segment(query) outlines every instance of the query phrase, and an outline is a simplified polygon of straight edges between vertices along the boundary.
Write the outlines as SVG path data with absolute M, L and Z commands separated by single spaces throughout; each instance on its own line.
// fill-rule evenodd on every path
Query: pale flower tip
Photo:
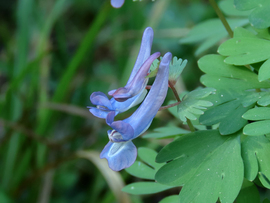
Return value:
M 122 7 L 123 3 L 124 5 L 124 0 L 111 0 L 111 4 L 114 8 L 118 8 Z
M 153 39 L 154 33 L 154 32 L 152 28 L 151 27 L 147 27 L 144 31 L 144 34 L 143 35 L 151 36 Z

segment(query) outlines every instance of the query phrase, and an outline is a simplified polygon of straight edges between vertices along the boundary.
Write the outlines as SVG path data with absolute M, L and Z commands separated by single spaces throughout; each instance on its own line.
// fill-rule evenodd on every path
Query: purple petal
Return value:
M 107 93 L 110 95 L 112 95 L 117 89 L 113 90 L 112 90 Z
M 123 121 L 114 121 L 115 112 L 110 112 L 107 117 L 106 119 L 106 123 L 115 130 L 113 131 L 108 132 L 109 138 L 111 141 L 116 142 L 120 142 L 127 141 L 133 139 L 134 134 L 134 130 L 130 124 Z
M 171 59 L 172 55 L 169 52 L 165 54 L 160 63 L 158 72 L 155 80 L 147 96 L 139 108 L 128 118 L 124 120 L 123 121 L 130 124 L 133 128 L 135 132 L 134 133 L 134 138 L 140 135 L 141 134 L 148 128 L 163 102 L 166 96 L 168 88 L 168 82 L 169 66 Z
M 125 168 L 127 168 L 131 166 L 135 161 L 137 156 L 137 150 L 134 144 L 130 141 L 127 142 L 115 143 L 110 142 L 105 146 L 100 155 L 100 158 L 106 158 L 108 162 L 109 167 L 113 170 L 115 171 L 119 171 Z
M 119 8 L 123 5 L 125 0 L 111 0 L 111 5 L 115 8 Z
M 131 82 L 133 78 L 136 74 L 145 61 L 149 58 L 151 51 L 152 44 L 153 40 L 154 33 L 152 28 L 151 27 L 147 27 L 144 31 L 141 43 L 140 51 L 139 52 L 134 66 L 128 81 L 127 84 L 127 85 Z
M 92 103 L 92 104 L 105 107 L 109 109 L 110 110 L 112 110 L 112 106 L 110 101 L 106 95 L 104 93 L 100 92 L 95 92 L 91 94 L 90 99 Z
M 99 118 L 105 119 L 110 111 L 107 111 L 103 110 L 93 107 L 88 107 L 90 108 L 89 111 L 95 116 Z
M 141 92 L 145 87 L 147 85 L 148 79 L 146 77 L 150 69 L 151 65 L 155 59 L 156 59 L 161 55 L 159 54 L 161 53 L 157 52 L 153 54 L 143 63 L 143 64 L 136 74 L 133 79 L 129 84 L 124 87 L 119 88 L 110 96 L 113 96 L 115 99 L 116 100 L 120 102 L 125 101 L 130 98 L 135 96 Z M 109 93 L 110 94 L 112 91 L 109 92 Z

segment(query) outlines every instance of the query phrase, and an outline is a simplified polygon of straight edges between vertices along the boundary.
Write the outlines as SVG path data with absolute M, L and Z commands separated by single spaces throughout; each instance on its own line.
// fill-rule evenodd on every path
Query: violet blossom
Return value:
M 113 98 L 109 99 L 104 93 L 100 92 L 95 92 L 91 94 L 90 99 L 92 103 L 97 107 L 90 107 L 89 111 L 95 116 L 101 118 L 106 118 L 109 112 L 115 112 L 115 115 L 122 112 L 126 111 L 130 108 L 140 103 L 144 98 L 147 92 L 144 88 L 146 86 L 141 86 L 140 90 L 135 93 L 133 91 L 132 97 L 124 99 L 124 102 L 118 102 Z M 153 38 L 154 33 L 152 27 L 147 27 L 144 32 L 143 35 L 140 50 L 136 61 L 128 81 L 126 86 L 132 83 L 136 80 L 137 82 L 136 74 L 141 70 L 149 70 L 151 64 L 149 64 L 155 57 L 159 57 L 155 53 L 154 56 L 150 57 Z M 118 91 L 118 97 L 121 97 L 121 93 L 120 95 Z M 141 81 L 145 81 L 144 77 Z
M 137 150 L 135 146 L 132 141 L 134 139 L 146 131 L 149 127 L 153 119 L 158 111 L 164 100 L 166 96 L 168 88 L 168 81 L 169 67 L 172 56 L 169 52 L 165 54 L 160 63 L 158 72 L 154 82 L 148 94 L 143 102 L 137 110 L 128 118 L 124 120 L 120 121 L 114 121 L 115 112 L 109 112 L 105 122 L 114 129 L 108 131 L 109 140 L 110 140 L 101 153 L 99 158 L 106 158 L 108 162 L 110 168 L 115 171 L 119 171 L 130 166 L 135 162 L 137 155 Z

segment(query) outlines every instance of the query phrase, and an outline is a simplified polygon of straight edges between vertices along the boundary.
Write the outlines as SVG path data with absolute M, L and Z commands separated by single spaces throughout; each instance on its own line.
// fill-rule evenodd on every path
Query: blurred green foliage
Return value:
M 112 8 L 108 0 L 35 0 L 8 1 L 0 0 L 0 160 L 0 202 L 38 202 L 42 203 L 91 202 L 125 202 L 157 202 L 168 194 L 178 194 L 173 190 L 153 196 L 129 196 L 120 191 L 114 184 L 109 185 L 108 169 L 98 161 L 96 154 L 100 152 L 108 140 L 107 133 L 108 127 L 103 120 L 97 119 L 89 113 L 86 107 L 90 105 L 89 97 L 92 92 L 97 91 L 107 92 L 125 83 L 136 59 L 143 30 L 148 26 L 153 27 L 155 34 L 152 52 L 159 51 L 163 54 L 169 51 L 175 56 L 190 61 L 182 74 L 177 87 L 180 91 L 192 90 L 200 85 L 199 78 L 202 73 L 197 67 L 197 59 L 194 55 L 197 45 L 179 45 L 179 39 L 187 35 L 189 28 L 200 22 L 215 17 L 215 13 L 207 1 L 167 0 L 134 2 L 129 0 L 119 9 Z M 166 110 L 159 113 L 153 123 L 151 129 L 176 121 Z M 167 143 L 138 138 L 134 141 L 138 147 L 147 146 L 153 148 L 158 148 Z M 135 179 L 122 170 L 121 177 L 113 173 L 109 175 L 119 181 L 119 185 L 131 182 Z M 119 115 L 119 119 L 129 116 L 132 110 Z M 173 98 L 173 93 L 169 91 L 165 104 Z M 77 152 L 84 149 L 88 154 L 83 156 Z M 216 47 L 208 51 L 215 52 Z

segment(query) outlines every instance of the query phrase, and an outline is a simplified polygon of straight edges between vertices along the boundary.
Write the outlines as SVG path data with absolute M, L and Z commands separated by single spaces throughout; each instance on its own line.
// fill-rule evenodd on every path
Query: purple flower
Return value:
M 125 0 L 111 0 L 111 5 L 115 8 L 119 8 L 123 5 Z
M 158 110 L 164 101 L 167 93 L 168 86 L 168 82 L 169 66 L 172 56 L 169 52 L 165 54 L 160 63 L 159 69 L 155 80 L 150 91 L 145 99 L 138 109 L 128 118 L 124 120 L 120 121 L 114 121 L 115 112 L 109 112 L 106 120 L 107 124 L 114 129 L 108 131 L 109 140 L 110 140 L 101 153 L 99 158 L 106 158 L 108 162 L 110 168 L 115 171 L 119 171 L 130 166 L 135 162 L 137 155 L 137 150 L 135 146 L 131 141 L 140 135 L 148 129 L 150 125 Z
M 140 90 L 135 93 L 133 91 L 133 97 L 127 99 L 126 98 L 124 102 L 119 102 L 117 101 L 113 98 L 109 100 L 107 96 L 104 93 L 100 92 L 94 92 L 90 97 L 91 103 L 95 105 L 98 107 L 90 107 L 89 111 L 95 116 L 101 118 L 106 118 L 108 113 L 114 111 L 116 116 L 119 113 L 123 112 L 136 105 L 140 103 L 144 98 L 147 92 L 144 88 L 145 87 L 141 86 Z M 137 74 L 141 69 L 145 70 L 146 65 L 152 61 L 153 57 L 148 57 L 150 56 L 153 38 L 154 33 L 151 27 L 147 27 L 144 32 L 143 35 L 140 50 L 136 61 L 134 67 L 128 80 L 127 85 L 131 84 L 135 79 L 136 81 L 138 77 Z M 121 96 L 122 95 L 118 93 L 118 97 L 119 95 Z M 152 54 L 155 56 L 157 55 Z

